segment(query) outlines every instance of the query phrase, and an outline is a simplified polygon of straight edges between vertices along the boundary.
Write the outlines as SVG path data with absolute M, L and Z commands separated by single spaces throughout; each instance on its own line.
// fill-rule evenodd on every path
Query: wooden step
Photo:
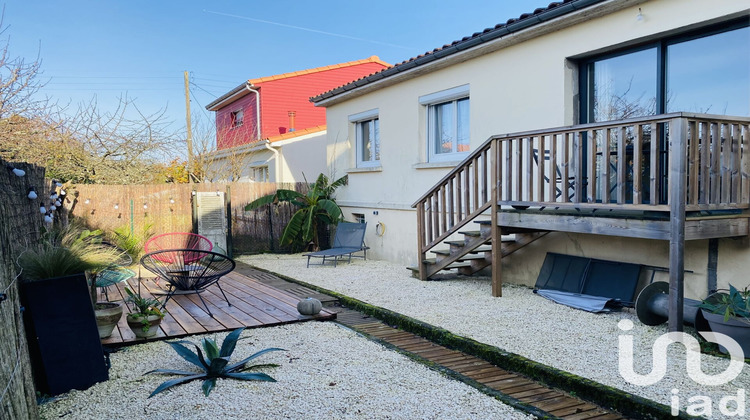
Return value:
M 451 269 L 468 267 L 472 266 L 470 262 L 464 262 L 460 260 L 456 260 L 458 261 L 452 263 L 445 268 L 446 269 Z M 434 258 L 431 258 L 424 260 L 425 265 L 426 264 L 435 264 L 436 260 Z M 408 269 L 413 269 L 413 267 L 408 267 Z
M 444 241 L 443 243 L 454 246 L 462 247 L 465 246 L 466 242 L 464 241 Z M 487 240 L 489 240 L 488 238 Z
M 469 252 L 469 254 L 477 254 L 491 251 L 491 246 L 489 245 L 483 245 Z M 433 250 L 429 252 L 431 252 L 435 254 L 442 255 L 451 255 L 451 251 L 449 250 Z

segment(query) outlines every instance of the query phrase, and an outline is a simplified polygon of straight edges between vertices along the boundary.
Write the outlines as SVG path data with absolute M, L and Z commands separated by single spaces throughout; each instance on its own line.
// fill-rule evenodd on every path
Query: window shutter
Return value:
M 215 248 L 220 247 L 225 253 L 227 250 L 227 222 L 224 192 L 196 192 L 197 205 L 198 227 L 198 233 L 208 238 L 213 243 Z

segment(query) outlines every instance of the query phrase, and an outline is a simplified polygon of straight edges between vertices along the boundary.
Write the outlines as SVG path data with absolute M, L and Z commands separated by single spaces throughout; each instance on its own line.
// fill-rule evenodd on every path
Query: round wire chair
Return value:
M 225 255 L 211 251 L 188 249 L 165 249 L 147 253 L 141 259 L 141 265 L 167 282 L 169 286 L 167 296 L 162 305 L 163 308 L 169 300 L 176 293 L 197 293 L 208 314 L 213 317 L 206 303 L 200 294 L 215 283 L 230 307 L 231 304 L 218 282 L 220 278 L 233 270 L 236 265 L 235 261 Z
M 119 267 L 112 268 L 103 270 L 97 273 L 95 281 L 96 287 L 103 290 L 107 301 L 109 300 L 108 295 L 108 287 L 121 282 L 126 281 L 136 275 L 135 271 Z
M 186 232 L 173 232 L 157 235 L 149 239 L 144 245 L 144 252 L 149 253 L 161 250 L 169 250 L 182 249 L 206 251 L 212 251 L 213 247 L 213 243 L 209 239 L 202 235 Z M 187 254 L 186 258 L 191 262 L 195 261 L 199 258 L 198 255 L 193 255 Z M 170 254 L 162 254 L 159 258 L 167 258 Z

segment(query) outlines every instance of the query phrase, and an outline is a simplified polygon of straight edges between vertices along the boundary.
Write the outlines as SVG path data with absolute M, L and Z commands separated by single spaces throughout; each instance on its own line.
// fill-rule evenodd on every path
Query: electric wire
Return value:
M 0 396 L 0 404 L 1 404 L 6 395 L 10 388 L 15 378 L 19 368 L 21 360 L 20 348 L 17 347 L 16 362 L 7 384 L 5 388 Z
M 218 98 L 219 96 L 209 91 L 198 85 L 194 82 L 190 82 L 190 85 L 197 88 L 210 95 L 214 97 L 214 98 Z

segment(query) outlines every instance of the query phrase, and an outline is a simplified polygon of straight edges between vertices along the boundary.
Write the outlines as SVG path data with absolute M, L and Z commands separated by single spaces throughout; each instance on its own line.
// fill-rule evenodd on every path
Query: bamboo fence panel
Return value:
M 41 199 L 44 191 L 50 191 L 50 183 L 44 179 L 45 169 L 34 166 L 14 163 L 13 167 L 27 171 L 25 177 L 17 177 L 5 169 L 7 163 L 0 160 L 0 188 L 4 191 L 3 198 L 0 202 L 0 294 L 4 294 L 6 298 L 0 302 L 0 345 L 0 419 L 38 419 L 38 414 L 27 344 L 21 315 L 18 288 L 19 269 L 15 262 L 17 258 L 27 247 L 36 245 L 39 241 L 40 229 L 43 224 L 43 217 L 39 211 L 39 200 L 31 200 L 27 198 L 28 188 L 34 186 Z
M 262 196 L 273 193 L 279 188 L 291 189 L 304 193 L 309 189 L 306 183 L 281 184 L 273 183 L 201 183 L 197 184 L 98 185 L 75 185 L 65 204 L 71 215 L 84 220 L 89 227 L 111 231 L 118 228 L 124 228 L 136 233 L 149 229 L 152 234 L 193 231 L 192 192 L 229 192 L 228 196 L 231 207 L 232 240 L 235 253 L 247 253 L 284 250 L 279 247 L 278 241 L 284 228 L 295 210 L 294 206 L 284 203 L 278 206 L 269 206 L 252 211 L 244 211 L 245 205 Z

